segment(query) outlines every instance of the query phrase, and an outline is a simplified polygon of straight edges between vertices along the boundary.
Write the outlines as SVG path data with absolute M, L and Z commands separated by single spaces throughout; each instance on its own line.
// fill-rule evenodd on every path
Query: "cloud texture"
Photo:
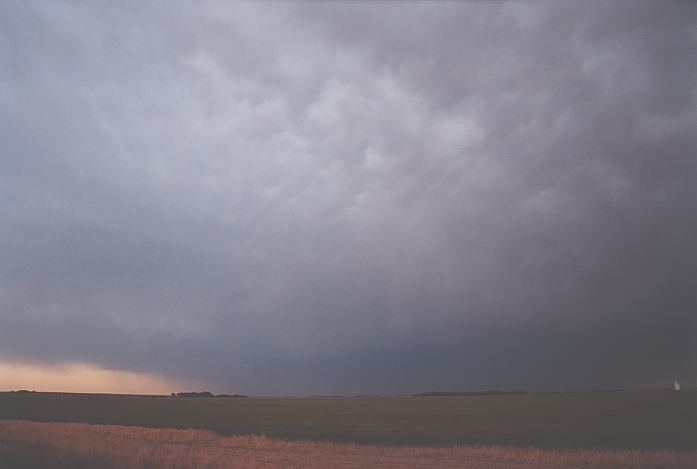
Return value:
M 0 360 L 52 364 L 79 362 L 191 380 L 221 391 L 259 393 L 408 392 L 424 390 L 501 388 L 564 389 L 665 385 L 676 378 L 694 385 L 697 351 L 697 5 L 675 2 L 291 4 L 281 3 L 4 3 L 0 11 Z

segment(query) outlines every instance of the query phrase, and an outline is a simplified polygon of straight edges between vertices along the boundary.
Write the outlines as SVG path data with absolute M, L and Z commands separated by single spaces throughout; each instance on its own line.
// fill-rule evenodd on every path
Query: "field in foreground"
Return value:
M 332 467 L 423 468 L 435 467 L 498 468 L 668 468 L 694 468 L 697 461 L 695 451 L 582 450 L 544 450 L 528 448 L 494 447 L 462 447 L 440 448 L 418 447 L 395 447 L 279 440 L 258 436 L 223 436 L 206 430 L 159 429 L 120 426 L 2 420 L 0 424 L 0 459 L 7 468 L 122 468 L 126 469 L 193 468 L 287 468 L 291 467 L 318 468 Z
M 409 446 L 493 445 L 547 448 L 668 449 L 697 450 L 697 391 L 665 392 L 624 391 L 620 392 L 481 396 L 331 398 L 190 398 L 42 393 L 0 393 L 0 419 L 6 419 L 124 425 L 164 428 L 193 428 L 211 430 L 224 435 L 266 435 L 273 438 Z

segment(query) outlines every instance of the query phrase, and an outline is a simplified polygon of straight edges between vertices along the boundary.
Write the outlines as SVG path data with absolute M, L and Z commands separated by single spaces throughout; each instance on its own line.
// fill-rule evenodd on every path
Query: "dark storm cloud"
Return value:
M 694 380 L 697 330 L 697 136 L 697 8 L 687 3 L 586 3 L 192 4 L 108 5 L 52 2 L 39 5 L 16 2 L 2 5 L 0 36 L 0 360 L 45 362 L 88 361 L 104 366 L 193 378 L 221 390 L 255 392 L 406 392 L 426 389 L 511 388 L 549 389 L 663 385 L 673 379 Z

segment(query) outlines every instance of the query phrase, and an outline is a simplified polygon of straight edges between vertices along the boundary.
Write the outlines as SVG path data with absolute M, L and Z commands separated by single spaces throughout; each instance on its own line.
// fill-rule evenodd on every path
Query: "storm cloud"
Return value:
M 0 15 L 0 361 L 59 365 L 76 362 L 188 380 L 217 391 L 256 393 L 389 393 L 458 389 L 575 389 L 664 386 L 675 378 L 696 386 L 697 354 L 697 5 L 678 2 L 578 2 L 550 3 L 412 3 L 2 2 Z

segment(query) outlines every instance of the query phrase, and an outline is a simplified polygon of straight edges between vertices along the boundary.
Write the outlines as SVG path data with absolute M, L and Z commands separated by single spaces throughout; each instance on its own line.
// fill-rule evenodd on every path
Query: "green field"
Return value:
M 226 434 L 265 434 L 273 437 L 401 445 L 497 444 L 549 448 L 572 447 L 670 449 L 697 449 L 697 392 L 623 391 L 611 392 L 505 395 L 491 396 L 325 398 L 198 398 L 42 393 L 0 393 L 0 419 L 21 419 L 43 421 L 78 422 L 180 428 L 203 428 Z

